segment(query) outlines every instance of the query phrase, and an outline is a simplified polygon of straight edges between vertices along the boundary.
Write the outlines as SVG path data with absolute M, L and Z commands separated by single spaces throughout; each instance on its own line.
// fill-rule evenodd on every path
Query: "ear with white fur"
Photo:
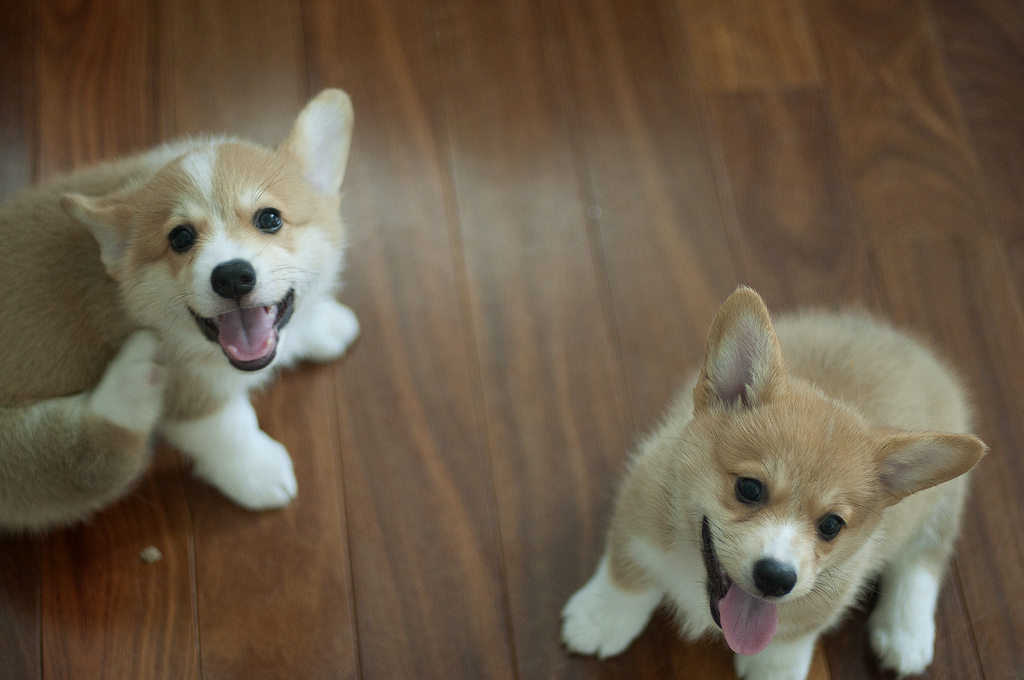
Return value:
M 929 432 L 899 432 L 885 437 L 879 450 L 879 475 L 882 486 L 890 497 L 890 502 L 894 503 L 909 495 L 952 479 L 969 471 L 987 452 L 987 448 L 981 440 L 972 435 Z
M 118 196 L 90 197 L 74 193 L 62 195 L 60 202 L 63 208 L 72 218 L 89 228 L 100 247 L 101 259 L 108 273 L 116 279 L 128 250 L 128 229 L 131 211 L 128 203 Z
M 326 194 L 338 194 L 343 180 L 350 147 L 354 118 L 353 109 L 349 96 L 340 89 L 326 89 L 310 101 L 299 115 L 291 132 L 280 148 L 301 163 L 305 177 L 319 191 Z
M 745 408 L 767 403 L 785 383 L 785 372 L 781 349 L 764 302 L 756 292 L 746 287 L 739 287 L 726 301 L 717 314 L 711 326 L 706 357 L 694 393 L 695 408 L 717 406 Z

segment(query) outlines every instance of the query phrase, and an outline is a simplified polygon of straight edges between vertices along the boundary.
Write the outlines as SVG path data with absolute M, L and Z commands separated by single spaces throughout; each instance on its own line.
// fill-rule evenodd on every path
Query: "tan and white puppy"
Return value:
M 922 344 L 862 314 L 806 313 L 773 323 L 759 295 L 742 287 L 727 300 L 713 322 L 704 367 L 673 407 L 662 426 L 643 445 L 618 494 L 604 555 L 593 578 L 569 600 L 563 612 L 562 638 L 570 650 L 605 657 L 621 653 L 644 628 L 653 610 L 665 600 L 674 610 L 686 638 L 720 634 L 735 653 L 736 674 L 748 680 L 804 680 L 818 636 L 837 624 L 875 576 L 880 576 L 880 598 L 869 620 L 871 643 L 883 666 L 902 675 L 921 673 L 933 658 L 937 596 L 960 523 L 969 472 L 986 451 L 982 442 L 969 434 L 969 407 L 959 381 Z
M 151 436 L 157 434 L 193 459 L 196 473 L 241 505 L 255 510 L 286 505 L 298 489 L 291 460 L 284 447 L 260 430 L 248 392 L 270 381 L 276 368 L 304 359 L 326 361 L 341 356 L 360 330 L 353 312 L 333 299 L 343 262 L 344 230 L 338 207 L 354 121 L 349 97 L 341 90 L 324 90 L 301 111 L 289 136 L 274 150 L 231 138 L 186 139 L 116 162 L 80 170 L 23 192 L 0 210 L 0 236 L 6 251 L 0 274 L 0 470 L 0 529 L 35 530 L 77 522 L 124 493 L 149 463 Z

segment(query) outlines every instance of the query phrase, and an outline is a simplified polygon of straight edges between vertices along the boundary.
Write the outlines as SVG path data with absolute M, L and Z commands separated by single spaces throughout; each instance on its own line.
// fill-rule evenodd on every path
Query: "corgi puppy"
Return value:
M 304 107 L 287 138 L 274 150 L 232 138 L 191 139 L 174 143 L 119 161 L 78 171 L 24 192 L 0 210 L 0 238 L 5 246 L 4 266 L 0 268 L 0 460 L 0 529 L 36 531 L 77 522 L 125 493 L 149 463 L 151 436 L 159 435 L 194 461 L 196 473 L 240 505 L 254 510 L 286 505 L 298 492 L 292 462 L 284 447 L 260 430 L 248 393 L 271 380 L 276 369 L 302 359 L 326 362 L 341 355 L 360 331 L 353 312 L 333 299 L 342 266 L 344 237 L 339 194 L 349 151 L 354 113 L 346 93 L 327 89 Z
M 569 600 L 563 611 L 562 639 L 571 651 L 607 657 L 623 651 L 645 626 L 654 609 L 664 601 L 672 608 L 687 639 L 719 633 L 734 652 L 737 675 L 748 680 L 805 680 L 817 637 L 837 624 L 877 575 L 881 594 L 869 620 L 870 642 L 883 667 L 902 675 L 921 673 L 933 658 L 937 596 L 958 529 L 967 487 L 967 473 L 987 451 L 982 441 L 969 434 L 969 409 L 962 386 L 935 356 L 917 342 L 862 314 L 807 313 L 773 323 L 759 295 L 742 287 L 727 300 L 713 321 L 704 366 L 675 404 L 661 426 L 641 447 L 617 496 L 604 554 L 592 579 Z

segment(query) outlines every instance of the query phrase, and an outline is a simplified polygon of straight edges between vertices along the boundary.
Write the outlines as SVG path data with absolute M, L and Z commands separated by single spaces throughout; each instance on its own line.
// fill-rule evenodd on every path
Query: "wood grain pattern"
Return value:
M 162 96 L 167 105 L 160 115 L 170 135 L 225 133 L 265 144 L 276 144 L 287 134 L 298 108 L 306 99 L 300 12 L 297 2 L 223 0 L 216 2 L 197 0 L 169 0 L 160 4 L 160 45 Z
M 4 18 L 5 29 L 0 35 L 0 52 L 5 56 L 0 62 L 0 91 L 4 92 L 4 99 L 0 111 L 0 200 L 4 200 L 32 179 L 32 164 L 35 141 L 35 45 L 33 39 L 36 23 L 37 8 L 34 3 L 15 0 L 1 0 L 0 13 Z
M 809 3 L 822 50 L 840 143 L 857 196 L 873 215 L 864 225 L 873 237 L 894 233 L 973 233 L 987 209 L 978 187 L 976 164 L 964 131 L 961 116 L 920 1 L 900 3 L 864 3 L 853 0 L 829 3 Z
M 337 390 L 341 437 L 342 478 L 349 515 L 362 676 L 368 678 L 506 678 L 514 676 L 493 499 L 494 490 L 484 443 L 477 374 L 464 323 L 458 266 L 448 219 L 451 198 L 444 159 L 444 139 L 435 125 L 436 95 L 425 26 L 430 29 L 425 5 L 381 0 L 359 4 L 315 0 L 304 3 L 311 87 L 342 86 L 353 96 L 357 117 L 343 210 L 353 231 L 344 295 L 362 321 L 362 336 L 347 359 L 337 366 Z
M 589 577 L 606 517 L 609 482 L 624 458 L 625 408 L 621 401 L 621 375 L 614 359 L 580 199 L 580 192 L 557 89 L 547 65 L 558 59 L 545 40 L 545 17 L 539 3 L 495 2 L 485 7 L 461 0 L 444 0 L 431 5 L 450 146 L 457 212 L 464 251 L 472 322 L 480 363 L 487 432 L 493 470 L 518 675 L 532 678 L 552 673 L 571 678 L 592 673 L 584 663 L 568 657 L 558 641 L 559 613 L 569 595 Z
M 156 142 L 157 135 L 154 99 L 156 92 L 154 64 L 156 45 L 154 8 L 151 1 L 115 0 L 111 3 L 88 0 L 56 0 L 40 4 L 38 117 L 41 142 L 37 161 L 38 175 L 43 177 L 81 165 L 143 149 Z
M 694 99 L 693 78 L 672 6 L 658 0 L 632 3 L 560 1 L 557 20 L 563 29 L 572 98 L 566 106 L 567 112 L 578 111 L 575 144 L 591 229 L 597 232 L 600 263 L 606 270 L 617 343 L 624 370 L 633 420 L 633 440 L 651 428 L 661 415 L 680 384 L 703 358 L 707 329 L 718 306 L 737 284 L 700 118 Z
M 1024 292 L 1024 114 L 1020 94 L 1024 86 L 1024 10 L 1019 3 L 1000 0 L 978 0 L 971 2 L 950 2 L 939 0 L 931 3 L 936 17 L 945 59 L 978 159 L 984 181 L 983 187 L 995 225 L 1004 242 L 1018 295 Z
M 293 457 L 300 496 L 285 510 L 255 513 L 239 508 L 213 488 L 193 479 L 189 493 L 195 529 L 198 621 L 202 643 L 200 651 L 203 678 L 333 679 L 357 677 L 357 669 L 344 500 L 337 485 L 338 424 L 334 409 L 334 382 L 331 367 L 304 367 L 283 374 L 277 383 L 257 399 L 257 414 L 263 430 L 283 444 Z
M 806 4 L 796 0 L 676 0 L 681 12 L 694 56 L 696 71 L 703 85 L 710 89 L 737 90 L 807 86 L 819 81 L 818 54 L 806 16 Z
M 804 306 L 836 306 L 850 304 L 877 309 L 878 303 L 866 242 L 854 207 L 827 109 L 817 88 L 740 93 L 714 92 L 708 94 L 709 108 L 720 153 L 723 188 L 730 193 L 726 214 L 736 234 L 735 240 L 748 282 L 762 294 L 771 309 L 781 310 Z
M 184 501 L 179 458 L 165 449 L 132 496 L 102 513 L 83 527 L 56 532 L 45 539 L 42 551 L 42 611 L 43 661 L 45 677 L 73 680 L 95 678 L 132 680 L 170 678 L 192 679 L 200 677 L 196 654 L 198 640 L 194 622 L 191 573 L 193 557 L 188 509 Z M 150 546 L 157 547 L 163 558 L 150 565 L 140 558 L 141 551 Z

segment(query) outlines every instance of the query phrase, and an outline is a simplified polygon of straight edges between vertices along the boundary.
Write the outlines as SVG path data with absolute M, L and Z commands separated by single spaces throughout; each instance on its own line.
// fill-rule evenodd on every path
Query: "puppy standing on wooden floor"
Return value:
M 342 265 L 344 240 L 339 193 L 348 156 L 353 119 L 349 97 L 339 90 L 324 90 L 301 111 L 288 138 L 275 151 L 231 138 L 188 139 L 115 162 L 84 169 L 23 192 L 0 210 L 0 234 L 6 254 L 0 276 L 0 469 L 0 529 L 38 530 L 79 521 L 124 493 L 148 465 L 151 435 L 157 433 L 195 461 L 195 472 L 242 506 L 258 510 L 287 504 L 298 492 L 292 462 L 285 448 L 260 430 L 248 391 L 269 382 L 276 368 L 303 359 L 326 362 L 341 355 L 360 331 L 353 312 L 333 299 Z
M 968 404 L 960 384 L 934 356 L 915 341 L 863 315 L 810 313 L 772 323 L 759 295 L 742 287 L 727 300 L 713 322 L 705 363 L 695 383 L 681 394 L 661 428 L 643 445 L 618 494 L 604 554 L 593 577 L 564 608 L 562 638 L 571 650 L 605 657 L 621 653 L 643 629 L 655 607 L 667 599 L 688 639 L 721 632 L 734 653 L 737 674 L 747 680 L 803 680 L 808 672 L 815 643 L 821 633 L 836 625 L 873 577 L 880 576 L 880 598 L 869 620 L 870 641 L 883 666 L 902 676 L 923 672 L 933 657 L 937 595 L 959 527 L 969 471 L 985 453 L 984 443 L 969 434 Z

